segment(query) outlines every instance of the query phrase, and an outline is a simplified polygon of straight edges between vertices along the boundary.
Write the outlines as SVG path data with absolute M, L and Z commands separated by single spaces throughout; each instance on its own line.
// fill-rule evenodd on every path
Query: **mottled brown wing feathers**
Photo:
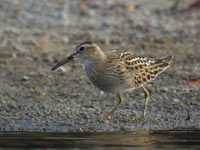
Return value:
M 171 62 L 173 58 L 172 56 L 168 56 L 164 58 L 159 59 L 155 59 L 155 60 L 142 57 L 140 57 L 136 55 L 129 53 L 128 53 L 125 55 L 120 54 L 123 56 L 125 56 L 124 60 L 125 60 L 127 70 L 131 71 L 134 78 L 133 83 L 134 85 L 139 86 L 144 84 L 156 78 L 157 76 L 158 75 L 169 67 Z
M 169 56 L 159 59 L 155 59 L 154 63 L 152 64 L 153 68 L 161 71 L 161 72 L 165 70 L 169 67 L 173 60 L 173 56 Z
M 129 84 L 130 78 L 132 81 L 132 85 L 133 83 L 135 87 L 143 85 L 151 81 L 157 77 L 157 75 L 158 75 L 169 67 L 171 62 L 173 58 L 172 56 L 168 56 L 160 59 L 150 59 L 143 57 L 141 57 L 129 52 L 122 53 L 118 52 L 110 52 L 112 53 L 107 53 L 107 64 L 114 63 L 116 63 L 116 62 L 112 60 L 118 60 L 116 65 L 116 71 L 119 72 L 120 77 L 122 81 L 128 80 Z
M 125 53 L 120 53 L 119 58 L 120 59 L 129 61 L 137 57 L 137 55 L 129 52 L 123 52 Z

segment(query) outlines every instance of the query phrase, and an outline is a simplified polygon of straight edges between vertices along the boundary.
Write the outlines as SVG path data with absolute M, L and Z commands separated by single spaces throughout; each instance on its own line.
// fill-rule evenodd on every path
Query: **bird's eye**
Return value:
M 80 49 L 78 50 L 83 51 L 84 49 L 84 47 L 80 47 Z

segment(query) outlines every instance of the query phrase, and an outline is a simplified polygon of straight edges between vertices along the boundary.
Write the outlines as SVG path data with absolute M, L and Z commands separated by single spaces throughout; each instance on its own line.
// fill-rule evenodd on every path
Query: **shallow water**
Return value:
M 5 149 L 9 148 L 16 149 L 62 149 L 71 149 L 76 150 L 83 149 L 108 150 L 106 149 L 113 150 L 119 149 L 122 150 L 129 150 L 133 149 L 142 150 L 151 149 L 158 150 L 162 149 L 167 150 L 171 149 L 176 150 L 187 150 L 185 149 L 195 150 L 200 149 L 200 130 L 196 131 L 142 131 L 132 132 L 96 133 L 60 133 L 56 132 L 48 133 L 23 132 L 0 132 L 0 149 Z

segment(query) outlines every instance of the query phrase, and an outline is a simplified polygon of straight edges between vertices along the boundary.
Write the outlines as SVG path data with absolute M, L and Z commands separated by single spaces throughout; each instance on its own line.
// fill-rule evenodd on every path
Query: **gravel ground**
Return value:
M 200 14 L 198 9 L 187 10 L 183 11 L 192 1 L 183 0 L 176 11 L 171 12 L 170 8 L 175 1 L 169 0 L 162 1 L 158 0 L 137 0 L 133 1 L 125 0 L 103 0 L 99 1 L 87 0 L 83 1 L 79 0 L 61 0 L 57 1 L 51 0 L 0 0 L 0 117 L 0 130 L 7 131 L 94 131 L 135 130 L 186 129 L 200 129 L 200 33 Z M 140 88 L 130 93 L 124 93 L 123 96 L 126 102 L 114 115 L 111 122 L 102 121 L 104 117 L 108 114 L 117 102 L 115 95 L 103 94 L 90 83 L 80 63 L 76 62 L 67 64 L 57 71 L 51 71 L 51 67 L 64 57 L 70 55 L 74 50 L 75 46 L 86 40 L 92 40 L 99 44 L 104 51 L 109 50 L 131 51 L 143 56 L 153 58 L 157 58 L 168 55 L 174 55 L 175 59 L 174 63 L 166 72 L 162 74 L 153 82 L 148 84 L 146 88 L 150 91 L 151 95 L 147 112 L 147 117 L 145 121 L 139 119 L 143 111 L 144 99 L 144 94 Z M 186 107 L 190 115 L 190 119 L 186 121 L 187 115 Z M 12 118 L 4 118 L 4 116 L 10 117 Z

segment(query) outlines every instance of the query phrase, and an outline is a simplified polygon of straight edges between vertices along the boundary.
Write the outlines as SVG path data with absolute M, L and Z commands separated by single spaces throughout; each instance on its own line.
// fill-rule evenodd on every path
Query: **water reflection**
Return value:
M 151 149 L 155 150 L 162 149 L 167 150 L 171 149 L 176 150 L 180 150 L 178 149 L 184 150 L 188 149 L 193 150 L 200 149 L 200 131 L 140 131 L 136 132 L 125 132 L 103 133 L 44 133 L 22 132 L 0 132 L 0 148 L 16 148 L 33 149 L 37 148 L 44 149 L 48 148 L 51 149 L 71 149 L 76 150 L 83 149 L 108 150 L 106 149 L 113 150 L 118 150 L 116 149 L 125 150 L 135 149 L 142 150 L 147 150 Z

